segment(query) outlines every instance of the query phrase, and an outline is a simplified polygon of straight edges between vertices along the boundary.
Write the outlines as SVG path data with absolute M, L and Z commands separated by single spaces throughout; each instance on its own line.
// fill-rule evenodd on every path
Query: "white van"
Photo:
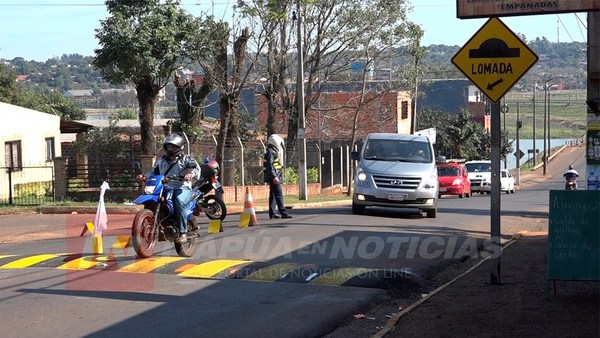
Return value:
M 468 177 L 471 183 L 471 188 L 472 192 L 487 193 L 489 194 L 491 191 L 491 161 L 487 160 L 477 160 L 475 161 L 469 161 L 465 163 L 468 171 Z
M 367 206 L 372 206 L 419 209 L 426 212 L 428 218 L 435 218 L 437 213 L 438 183 L 437 171 L 433 147 L 427 136 L 386 133 L 373 133 L 368 135 L 360 152 L 352 152 L 352 159 L 359 161 L 355 172 L 352 210 L 354 214 L 362 214 Z

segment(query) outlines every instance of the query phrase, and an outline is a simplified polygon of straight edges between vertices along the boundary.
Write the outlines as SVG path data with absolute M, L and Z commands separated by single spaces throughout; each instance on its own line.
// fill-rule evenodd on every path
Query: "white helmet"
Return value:
M 268 144 L 278 148 L 284 149 L 284 140 L 277 134 L 272 134 L 268 139 Z

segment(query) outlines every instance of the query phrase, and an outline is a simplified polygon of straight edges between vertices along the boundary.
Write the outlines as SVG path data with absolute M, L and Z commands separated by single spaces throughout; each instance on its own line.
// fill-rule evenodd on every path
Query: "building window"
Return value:
M 408 101 L 402 101 L 401 104 L 401 119 L 407 119 L 408 117 Z
M 10 141 L 5 143 L 5 165 L 10 168 L 14 171 L 21 171 L 22 167 L 21 141 Z
M 46 161 L 52 161 L 55 156 L 55 146 L 54 139 L 52 136 L 51 138 L 47 138 L 45 139 L 46 147 Z

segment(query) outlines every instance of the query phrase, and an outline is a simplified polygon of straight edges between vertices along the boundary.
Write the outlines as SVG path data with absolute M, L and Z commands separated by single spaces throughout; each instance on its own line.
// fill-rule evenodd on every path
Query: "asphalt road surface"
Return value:
M 408 303 L 417 295 L 428 291 L 480 259 L 489 235 L 489 195 L 475 195 L 468 200 L 447 196 L 440 200 L 438 218 L 430 220 L 417 212 L 370 207 L 363 216 L 352 215 L 349 207 L 295 210 L 293 220 L 261 220 L 261 225 L 245 229 L 237 227 L 237 220 L 229 216 L 221 233 L 205 236 L 193 257 L 185 259 L 178 257 L 170 244 L 159 245 L 155 259 L 137 261 L 131 248 L 111 247 L 128 232 L 115 232 L 104 237 L 105 253 L 92 256 L 90 237 L 79 237 L 86 215 L 25 215 L 0 217 L 2 227 L 25 230 L 0 235 L 0 323 L 5 337 L 113 336 L 120 333 L 127 336 L 254 337 L 320 337 L 332 332 L 352 332 L 338 336 L 353 336 L 358 332 L 350 326 L 355 314 L 368 311 L 374 305 L 391 299 Z M 547 226 L 548 189 L 562 189 L 562 170 L 572 162 L 581 169 L 583 157 L 569 147 L 559 163 L 553 163 L 550 180 L 523 186 L 516 194 L 502 195 L 502 233 L 505 242 L 518 231 L 538 231 Z M 131 215 L 111 216 L 109 222 L 130 222 Z M 38 231 L 28 231 L 33 225 Z

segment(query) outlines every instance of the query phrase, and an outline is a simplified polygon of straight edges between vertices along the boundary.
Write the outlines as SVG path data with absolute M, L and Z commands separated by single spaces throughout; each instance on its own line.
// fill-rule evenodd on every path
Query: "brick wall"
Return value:
M 350 139 L 354 122 L 355 108 L 360 97 L 360 92 L 325 92 L 320 95 L 318 102 L 312 105 L 318 109 L 307 109 L 305 134 L 308 139 Z M 389 92 L 377 97 L 371 93 L 367 93 L 364 105 L 360 112 L 358 122 L 358 137 L 362 137 L 372 132 L 409 133 L 412 113 L 412 105 L 410 92 Z M 256 95 L 257 129 L 266 128 L 268 108 L 266 99 L 261 95 Z M 275 129 L 287 131 L 287 115 L 282 112 L 278 112 L 275 117 Z M 403 105 L 405 109 L 405 115 L 401 114 Z

